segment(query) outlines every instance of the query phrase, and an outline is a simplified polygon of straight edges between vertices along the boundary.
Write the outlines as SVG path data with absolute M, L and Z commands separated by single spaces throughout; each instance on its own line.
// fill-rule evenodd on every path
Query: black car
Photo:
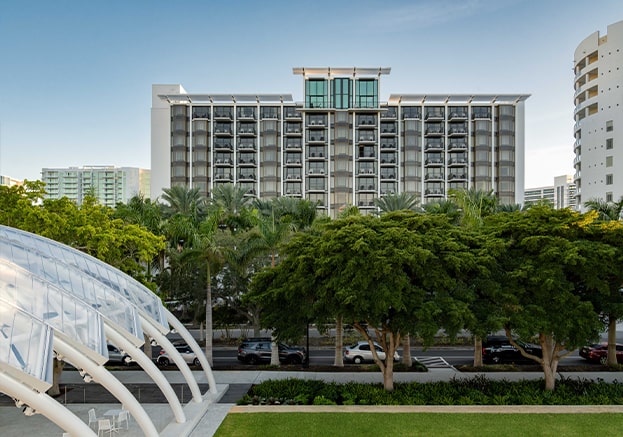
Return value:
M 522 355 L 519 349 L 514 347 L 506 336 L 489 336 L 483 341 L 482 350 L 483 362 L 488 364 L 509 363 L 532 363 L 536 364 L 536 362 Z M 515 343 L 522 347 L 526 353 L 539 357 L 542 357 L 542 350 L 540 346 L 517 339 L 514 339 Z
M 270 363 L 271 357 L 271 338 L 250 338 L 245 340 L 239 345 L 237 357 L 239 361 L 250 364 Z M 278 343 L 279 359 L 281 363 L 290 364 L 301 364 L 307 362 L 308 358 L 306 348 L 298 347 L 293 347 L 281 342 Z

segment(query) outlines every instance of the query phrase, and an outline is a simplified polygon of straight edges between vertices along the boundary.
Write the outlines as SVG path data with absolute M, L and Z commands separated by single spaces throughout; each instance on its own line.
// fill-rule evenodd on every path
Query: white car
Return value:
M 373 362 L 374 360 L 372 352 L 369 343 L 366 341 L 360 341 L 352 345 L 345 347 L 343 353 L 343 358 L 345 362 L 351 362 L 356 364 L 360 364 L 364 362 Z M 385 360 L 386 355 L 382 347 L 378 343 L 374 342 L 374 345 L 378 356 L 381 360 Z M 396 351 L 394 354 L 394 361 L 399 361 L 400 357 Z
M 196 355 L 188 345 L 182 344 L 180 345 L 175 345 L 176 350 L 178 351 L 186 363 L 193 365 L 197 367 L 200 366 L 200 362 Z M 163 350 L 161 350 L 156 360 L 157 364 L 161 366 L 168 366 L 173 363 L 168 354 Z

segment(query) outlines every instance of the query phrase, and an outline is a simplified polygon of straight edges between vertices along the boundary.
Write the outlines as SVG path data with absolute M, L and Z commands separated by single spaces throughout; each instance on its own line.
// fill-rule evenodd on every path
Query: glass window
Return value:
M 375 79 L 359 79 L 356 83 L 356 108 L 374 108 L 378 106 L 378 81 Z
M 613 183 L 613 175 L 611 174 L 607 174 L 606 177 L 606 185 L 612 185 Z
M 609 149 L 613 149 L 613 138 L 610 138 L 606 139 L 606 148 Z
M 613 121 L 611 120 L 607 121 L 606 122 L 606 131 L 613 131 Z
M 332 80 L 333 94 L 333 107 L 337 109 L 346 109 L 350 108 L 351 97 L 352 93 L 352 80 L 348 78 L 337 78 Z
M 613 165 L 613 156 L 607 156 L 606 159 L 606 167 L 612 167 Z
M 305 82 L 306 92 L 306 107 L 311 108 L 327 108 L 327 80 L 323 79 L 309 79 Z

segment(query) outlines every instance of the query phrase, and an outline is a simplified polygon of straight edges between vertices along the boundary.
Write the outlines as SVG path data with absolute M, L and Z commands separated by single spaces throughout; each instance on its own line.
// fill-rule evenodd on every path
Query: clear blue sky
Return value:
M 155 83 L 181 83 L 189 93 L 287 93 L 302 101 L 302 78 L 292 74 L 292 67 L 392 67 L 391 75 L 382 77 L 381 96 L 383 101 L 392 93 L 531 93 L 526 105 L 526 187 L 552 185 L 554 176 L 573 173 L 573 81 L 572 63 L 575 47 L 592 32 L 606 33 L 607 25 L 623 19 L 623 0 L 578 1 L 514 0 L 312 1 L 160 1 L 0 0 L 0 173 L 19 179 L 40 179 L 41 168 L 92 165 L 150 167 L 150 127 L 151 85 Z

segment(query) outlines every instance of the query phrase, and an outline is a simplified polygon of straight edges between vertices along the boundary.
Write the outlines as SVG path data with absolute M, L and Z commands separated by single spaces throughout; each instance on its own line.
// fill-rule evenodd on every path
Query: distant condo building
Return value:
M 0 185 L 9 187 L 17 185 L 22 185 L 23 181 L 3 175 L 0 175 Z
M 42 168 L 42 181 L 46 184 L 45 189 L 47 193 L 46 198 L 53 199 L 68 198 L 81 205 L 85 196 L 92 195 L 96 198 L 100 204 L 111 207 L 115 207 L 117 203 L 126 203 L 129 199 L 138 194 L 148 196 L 150 192 L 150 170 L 131 167 L 97 166 L 86 166 L 82 167 L 54 168 Z
M 526 188 L 524 196 L 524 205 L 528 205 L 543 201 L 547 201 L 556 209 L 568 208 L 575 209 L 576 205 L 575 201 L 576 190 L 572 175 L 563 175 L 554 178 L 554 185 L 534 188 Z
M 176 185 L 197 188 L 208 197 L 217 185 L 233 183 L 247 190 L 248 195 L 263 198 L 286 196 L 308 199 L 316 203 L 322 212 L 333 217 L 346 205 L 356 205 L 364 215 L 376 211 L 374 199 L 387 195 L 405 193 L 417 196 L 421 204 L 446 199 L 451 189 L 471 188 L 494 192 L 502 203 L 522 203 L 524 198 L 524 107 L 528 94 L 390 94 L 387 102 L 380 101 L 381 77 L 390 73 L 390 68 L 294 68 L 292 73 L 302 76 L 303 102 L 295 102 L 291 94 L 221 94 L 187 93 L 180 84 L 152 85 L 151 142 L 152 199 L 161 196 L 163 189 Z
M 575 169 L 574 180 L 577 188 L 576 199 L 578 209 L 583 209 L 584 202 L 595 199 L 599 199 L 610 202 L 619 200 L 623 195 L 623 20 L 608 26 L 606 35 L 595 32 L 582 41 L 575 51 L 574 57 L 575 121 L 574 135 Z

